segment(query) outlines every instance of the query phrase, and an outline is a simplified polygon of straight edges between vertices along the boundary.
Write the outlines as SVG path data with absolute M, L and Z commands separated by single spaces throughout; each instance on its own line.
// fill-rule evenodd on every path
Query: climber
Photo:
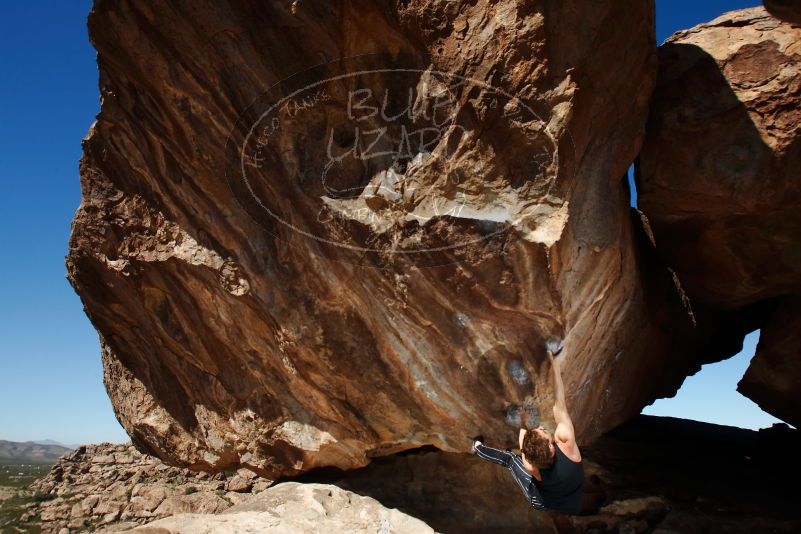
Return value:
M 554 376 L 556 401 L 553 407 L 554 418 L 557 425 L 553 436 L 542 425 L 531 429 L 521 428 L 519 434 L 519 445 L 522 453 L 520 457 L 508 450 L 505 451 L 486 446 L 482 436 L 476 436 L 473 440 L 472 452 L 481 458 L 501 465 L 509 469 L 513 477 L 532 506 L 540 511 L 546 509 L 568 514 L 579 514 L 581 510 L 582 492 L 584 473 L 581 455 L 575 437 L 573 425 L 566 408 L 564 389 L 559 362 L 556 358 L 561 350 L 563 345 L 550 342 L 546 345 Z

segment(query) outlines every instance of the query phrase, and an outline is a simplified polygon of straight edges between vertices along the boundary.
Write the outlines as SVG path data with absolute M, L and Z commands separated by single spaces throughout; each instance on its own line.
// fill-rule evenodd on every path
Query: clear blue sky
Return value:
M 80 142 L 99 109 L 95 54 L 86 37 L 86 17 L 91 3 L 85 0 L 0 2 L 0 72 L 4 73 L 0 89 L 0 176 L 5 207 L 0 212 L 1 253 L 0 288 L 3 296 L 0 327 L 0 438 L 19 441 L 51 438 L 67 443 L 128 440 L 114 417 L 103 386 L 97 335 L 83 312 L 81 303 L 65 278 L 64 257 L 66 253 L 70 221 L 80 201 L 78 170 Z M 773 420 L 733 390 L 753 351 L 753 342 L 741 357 L 709 367 L 690 380 L 676 398 L 658 402 L 647 411 L 677 415 L 751 427 L 769 425 Z M 758 2 L 660 0 L 657 4 L 657 42 L 661 42 L 669 33 L 709 20 L 725 11 L 752 6 Z M 700 377 L 706 381 L 703 388 L 689 386 Z

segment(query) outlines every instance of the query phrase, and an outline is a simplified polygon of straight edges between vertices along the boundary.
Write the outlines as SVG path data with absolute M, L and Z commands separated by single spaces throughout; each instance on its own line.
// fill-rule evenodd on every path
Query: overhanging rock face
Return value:
M 450 451 L 468 450 L 466 437 L 480 430 L 512 445 L 519 424 L 551 424 L 552 393 L 544 339 L 566 338 L 563 366 L 569 405 L 583 443 L 632 415 L 658 395 L 671 395 L 686 372 L 686 352 L 668 339 L 688 321 L 667 272 L 653 267 L 638 217 L 631 218 L 622 176 L 639 149 L 656 66 L 651 5 L 633 2 L 318 2 L 172 3 L 158 7 L 144 3 L 97 1 L 89 17 L 90 36 L 98 52 L 102 110 L 85 141 L 80 170 L 84 198 L 74 220 L 67 261 L 70 279 L 101 336 L 106 385 L 118 418 L 138 446 L 173 463 L 210 470 L 243 465 L 269 477 L 331 464 L 345 469 L 366 464 L 370 457 L 428 444 Z
M 801 421 L 798 384 L 801 379 L 801 341 L 798 330 L 801 289 L 801 183 L 798 178 L 801 161 L 801 27 L 775 18 L 760 7 L 728 13 L 709 23 L 675 34 L 659 49 L 660 69 L 642 154 L 639 192 L 640 206 L 651 221 L 659 252 L 678 274 L 694 306 L 703 306 L 718 312 L 738 315 L 762 332 L 756 356 L 737 389 L 769 412 L 797 426 Z M 787 18 L 792 10 L 786 5 L 779 11 Z M 770 2 L 771 9 L 778 8 L 781 2 Z

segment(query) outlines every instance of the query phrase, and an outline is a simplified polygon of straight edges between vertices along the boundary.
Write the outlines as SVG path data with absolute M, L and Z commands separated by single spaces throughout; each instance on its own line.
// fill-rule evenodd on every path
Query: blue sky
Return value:
M 103 386 L 97 335 L 83 312 L 82 305 L 66 279 L 64 265 L 70 222 L 80 201 L 78 162 L 81 151 L 80 143 L 99 108 L 95 54 L 86 37 L 86 16 L 92 3 L 84 0 L 0 2 L 0 72 L 5 72 L 0 89 L 0 185 L 6 204 L 0 212 L 0 231 L 3 245 L 0 252 L 0 287 L 3 297 L 0 326 L 0 438 L 19 441 L 49 438 L 68 443 L 128 440 L 116 420 Z M 753 352 L 757 334 L 751 336 L 742 355 L 706 368 L 688 380 L 676 398 L 656 402 L 646 413 L 660 413 L 756 428 L 775 421 L 734 390 Z M 757 5 L 757 2 L 660 0 L 657 4 L 657 39 L 659 43 L 674 31 L 707 21 L 726 11 Z

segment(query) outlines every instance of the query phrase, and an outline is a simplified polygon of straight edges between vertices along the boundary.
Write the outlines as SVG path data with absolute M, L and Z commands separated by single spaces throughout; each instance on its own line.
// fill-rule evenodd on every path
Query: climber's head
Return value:
M 550 433 L 541 426 L 527 430 L 524 436 L 521 449 L 526 459 L 537 467 L 546 469 L 551 467 L 556 453 L 554 440 Z

